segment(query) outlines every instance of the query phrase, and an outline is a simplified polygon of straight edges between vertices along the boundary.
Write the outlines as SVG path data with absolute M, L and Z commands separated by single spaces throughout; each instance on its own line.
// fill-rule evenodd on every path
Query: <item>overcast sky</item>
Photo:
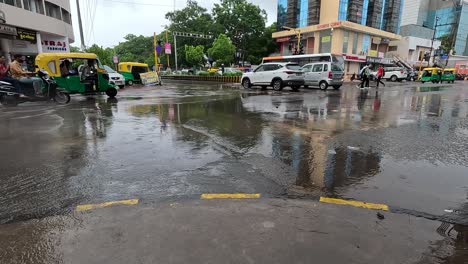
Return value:
M 124 36 L 130 33 L 137 35 L 143 35 L 148 36 L 153 34 L 153 32 L 161 32 L 168 23 L 165 18 L 165 14 L 173 10 L 174 0 L 88 0 L 80 0 L 80 6 L 85 40 L 85 44 L 89 46 L 95 43 L 107 47 L 111 47 L 122 41 Z M 247 0 L 266 10 L 268 15 L 268 25 L 276 21 L 277 0 Z M 75 39 L 74 46 L 80 46 L 80 42 L 76 2 L 75 0 L 70 0 L 74 29 Z M 210 11 L 214 4 L 220 0 L 198 0 L 197 2 Z M 180 9 L 184 8 L 186 4 L 186 0 L 175 0 L 176 9 Z M 92 24 L 93 10 L 95 10 L 94 21 Z

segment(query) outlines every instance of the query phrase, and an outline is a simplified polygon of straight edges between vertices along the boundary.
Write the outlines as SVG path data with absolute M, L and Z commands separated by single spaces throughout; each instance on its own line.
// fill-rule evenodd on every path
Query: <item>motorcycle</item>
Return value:
M 27 78 L 20 80 L 21 89 L 20 91 L 11 83 L 3 81 L 0 81 L 0 104 L 8 106 L 15 106 L 20 103 L 28 102 L 47 101 L 53 100 L 59 104 L 68 104 L 70 101 L 70 95 L 64 90 L 59 88 L 53 78 L 49 76 L 47 71 L 43 70 L 39 70 L 37 73 L 38 78 Z

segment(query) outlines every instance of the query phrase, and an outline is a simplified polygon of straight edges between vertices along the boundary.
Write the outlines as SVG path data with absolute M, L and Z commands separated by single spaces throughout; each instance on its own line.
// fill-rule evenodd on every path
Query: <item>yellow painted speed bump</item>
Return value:
M 254 199 L 259 198 L 262 196 L 258 193 L 251 194 L 241 193 L 206 193 L 208 194 L 203 194 L 201 195 L 201 199 Z
M 389 206 L 384 204 L 369 203 L 358 201 L 348 200 L 338 199 L 332 198 L 320 197 L 320 202 L 336 204 L 343 205 L 348 205 L 356 207 L 364 208 L 368 209 L 379 210 L 389 211 Z
M 83 211 L 91 210 L 99 208 L 102 208 L 115 205 L 134 205 L 138 204 L 139 200 L 137 199 L 128 199 L 130 200 L 125 200 L 113 201 L 96 204 L 89 204 L 79 205 L 76 207 L 76 211 L 80 212 Z

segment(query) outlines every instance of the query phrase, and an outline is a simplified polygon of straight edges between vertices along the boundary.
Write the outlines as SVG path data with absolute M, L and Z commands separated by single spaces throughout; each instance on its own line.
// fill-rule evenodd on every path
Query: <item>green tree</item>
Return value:
M 253 64 L 257 64 L 261 63 L 263 57 L 269 56 L 271 54 L 279 52 L 279 46 L 272 37 L 272 33 L 276 32 L 277 25 L 278 24 L 274 23 L 268 27 L 256 38 L 249 41 L 248 45 L 247 53 L 248 55 L 247 60 Z
M 137 62 L 146 63 L 150 65 L 150 66 L 154 65 L 153 37 L 154 36 L 150 36 L 146 37 L 141 35 L 137 36 L 133 34 L 129 34 L 124 37 L 125 41 L 118 44 L 115 48 L 116 55 L 119 57 L 119 61 L 124 62 L 124 61 L 133 62 Z
M 107 65 L 112 67 L 113 64 L 114 66 L 112 58 L 114 53 L 113 49 L 109 48 L 104 48 L 95 44 L 91 45 L 93 46 L 87 48 L 86 51 L 87 52 L 96 54 L 100 60 L 103 65 Z
M 265 24 L 267 20 L 266 11 L 255 5 L 247 2 L 246 0 L 221 0 L 221 3 L 215 4 L 212 12 L 215 23 L 223 26 L 224 30 L 223 31 L 232 41 L 237 48 L 244 50 L 243 56 L 249 55 L 249 44 L 263 34 L 265 30 Z
M 216 40 L 214 42 L 212 47 L 208 49 L 208 55 L 213 58 L 213 60 L 220 64 L 223 63 L 227 65 L 229 65 L 233 60 L 236 49 L 229 38 L 224 34 L 220 34 Z
M 70 46 L 70 52 L 80 52 L 80 48 L 74 46 Z
M 170 21 L 170 24 L 165 28 L 171 32 L 196 33 L 211 35 L 217 35 L 223 30 L 221 26 L 215 24 L 211 16 L 206 9 L 198 5 L 197 1 L 188 0 L 185 8 L 172 12 L 166 13 L 166 19 Z M 202 45 L 206 50 L 214 40 L 204 39 L 198 39 L 186 37 L 177 37 L 178 51 L 177 49 L 178 57 L 178 63 L 183 66 L 187 64 L 184 45 L 190 45 L 195 46 Z M 171 43 L 174 43 L 172 33 L 169 38 Z M 172 54 L 171 61 L 174 61 L 174 54 Z
M 448 34 L 441 36 L 439 39 L 441 42 L 440 50 L 441 49 L 446 53 L 448 54 L 452 48 L 452 38 L 450 34 Z M 455 54 L 455 50 L 453 50 L 453 54 Z
M 204 47 L 201 45 L 195 46 L 197 47 L 191 46 L 187 46 L 186 44 L 185 48 L 185 52 L 186 60 L 189 66 L 197 67 L 203 64 L 204 56 Z

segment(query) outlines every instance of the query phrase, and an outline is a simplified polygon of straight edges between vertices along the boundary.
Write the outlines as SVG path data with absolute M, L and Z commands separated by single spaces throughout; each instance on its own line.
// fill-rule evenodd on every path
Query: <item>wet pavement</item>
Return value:
M 467 263 L 463 262 L 441 262 L 456 255 L 468 256 L 466 243 L 455 239 L 468 223 L 468 92 L 464 82 L 447 85 L 401 83 L 363 93 L 352 85 L 347 85 L 340 91 L 305 90 L 297 93 L 286 90 L 279 92 L 241 89 L 230 85 L 167 83 L 162 87 L 134 87 L 120 91 L 115 101 L 103 96 L 90 97 L 74 96 L 70 104 L 65 106 L 43 103 L 27 103 L 14 108 L 0 107 L 0 222 L 6 226 L 29 220 L 70 215 L 77 205 L 117 200 L 138 198 L 145 207 L 164 202 L 176 202 L 197 198 L 203 193 L 261 193 L 262 197 L 312 200 L 324 196 L 387 204 L 396 212 L 439 220 L 443 235 L 438 242 L 450 245 L 444 257 L 438 253 L 425 263 Z

